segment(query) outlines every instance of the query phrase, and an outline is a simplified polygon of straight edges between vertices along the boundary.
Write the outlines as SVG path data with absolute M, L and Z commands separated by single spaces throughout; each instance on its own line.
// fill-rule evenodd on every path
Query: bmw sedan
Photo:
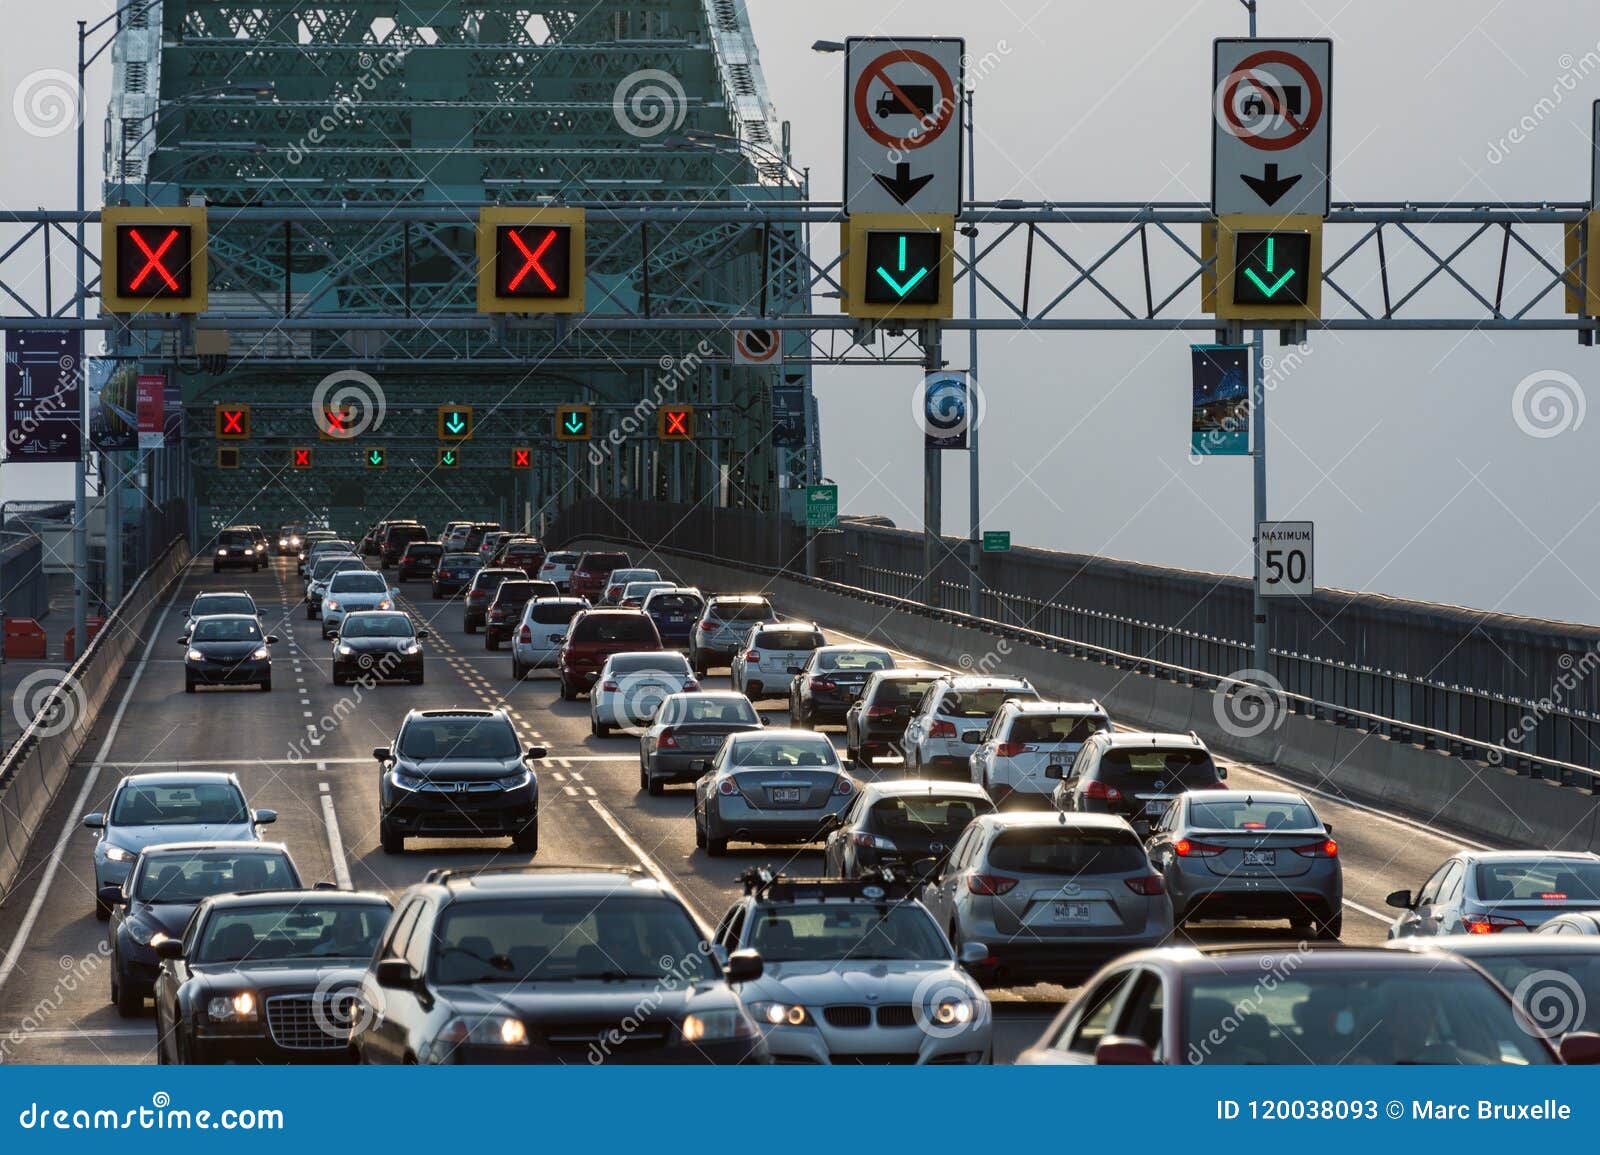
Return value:
M 415 628 L 409 614 L 397 611 L 360 611 L 351 613 L 345 618 L 333 645 L 331 676 L 334 685 L 339 686 L 353 680 L 405 680 L 415 686 L 424 682 L 424 662 L 421 639 L 428 637 L 428 630 Z
M 768 844 L 802 844 L 820 841 L 833 829 L 856 790 L 855 782 L 843 769 L 833 744 L 823 735 L 801 730 L 765 729 L 730 735 L 713 759 L 704 763 L 705 774 L 696 782 L 694 814 L 696 845 L 715 858 L 726 854 L 730 840 Z M 693 764 L 698 773 L 703 764 Z
M 264 691 L 272 690 L 272 667 L 269 647 L 278 641 L 277 635 L 264 635 L 255 616 L 235 615 L 217 615 L 198 619 L 192 632 L 179 638 L 177 643 L 185 648 L 185 691 L 194 694 L 201 685 L 258 685 Z

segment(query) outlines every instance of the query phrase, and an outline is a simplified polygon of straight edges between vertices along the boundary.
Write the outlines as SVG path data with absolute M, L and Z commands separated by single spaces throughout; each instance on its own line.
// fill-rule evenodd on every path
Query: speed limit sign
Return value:
M 1259 522 L 1256 541 L 1257 552 L 1256 573 L 1257 593 L 1264 597 L 1308 597 L 1314 593 L 1314 524 L 1310 522 Z

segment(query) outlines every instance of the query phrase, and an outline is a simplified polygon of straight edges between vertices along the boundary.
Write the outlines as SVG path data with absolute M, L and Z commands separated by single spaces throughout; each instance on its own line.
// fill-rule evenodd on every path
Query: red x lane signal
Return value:
M 569 296 L 571 281 L 571 229 L 564 225 L 537 225 L 513 226 L 501 225 L 496 229 L 496 291 L 498 297 L 517 299 L 559 299 Z
M 321 420 L 317 422 L 319 437 L 324 440 L 348 440 L 357 435 L 358 431 L 355 425 L 356 419 L 352 408 L 325 408 L 321 414 Z
M 662 440 L 677 441 L 688 441 L 694 439 L 694 408 L 686 406 L 664 406 L 658 412 L 658 438 Z
M 292 468 L 299 470 L 312 468 L 312 450 L 308 447 L 295 447 L 292 451 Z
M 117 292 L 120 297 L 147 299 L 188 298 L 191 294 L 191 228 L 187 225 L 118 225 L 117 230 Z
M 511 451 L 510 468 L 518 470 L 532 469 L 531 448 L 515 447 Z
M 557 314 L 583 313 L 585 306 L 585 249 L 586 219 L 585 210 L 553 206 L 497 206 L 480 208 L 476 232 L 477 280 L 476 304 L 478 313 Z
M 233 440 L 249 439 L 250 434 L 250 406 L 232 406 L 218 405 L 215 410 L 215 435 L 218 439 Z

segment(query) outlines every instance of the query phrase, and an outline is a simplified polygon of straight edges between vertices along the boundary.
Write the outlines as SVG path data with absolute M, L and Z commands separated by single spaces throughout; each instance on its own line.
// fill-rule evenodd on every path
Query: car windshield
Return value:
M 565 624 L 584 608 L 583 603 L 535 602 L 528 612 L 528 620 L 534 624 L 547 625 Z
M 197 621 L 191 636 L 191 642 L 238 641 L 258 640 L 263 636 L 254 618 L 202 618 Z
M 1247 799 L 1193 801 L 1190 807 L 1189 825 L 1199 829 L 1228 831 L 1319 830 L 1321 825 L 1308 805 L 1296 800 Z
M 1111 729 L 1109 721 L 1103 717 L 1074 714 L 1051 715 L 1027 713 L 1017 715 L 1012 721 L 1008 737 L 1010 741 L 1043 744 L 1081 743 L 1090 735 Z
M 1050 825 L 1009 829 L 998 834 L 988 852 L 988 866 L 1000 871 L 1013 871 L 1026 874 L 1077 875 L 1117 874 L 1133 871 L 1149 871 L 1149 864 L 1144 849 L 1131 830 Z
M 456 760 L 506 760 L 516 756 L 519 748 L 515 731 L 503 717 L 419 718 L 406 726 L 400 742 L 400 755 L 415 761 L 451 759 Z
M 709 620 L 726 622 L 739 621 L 761 621 L 771 618 L 773 614 L 771 607 L 765 600 L 754 602 L 713 602 L 706 608 L 706 615 Z
M 657 593 L 650 596 L 646 604 L 646 608 L 650 614 L 675 614 L 685 616 L 698 613 L 702 605 L 701 600 L 693 595 L 669 593 Z
M 765 908 L 754 914 L 749 945 L 759 952 L 765 962 L 855 960 L 949 960 L 950 948 L 929 915 L 916 904 L 894 905 L 867 903 L 819 903 Z
M 736 767 L 838 767 L 836 751 L 831 742 L 824 737 L 782 736 L 757 736 L 736 744 L 730 752 L 729 762 Z
M 111 816 L 111 824 L 121 826 L 158 826 L 243 824 L 249 821 L 249 813 L 242 792 L 231 782 L 198 783 L 163 785 L 142 783 L 125 787 L 117 795 Z
M 646 642 L 657 644 L 659 639 L 652 621 L 643 614 L 620 613 L 585 616 L 574 628 L 573 640 L 579 642 L 615 643 L 619 642 L 632 643 Z
M 1016 698 L 1030 699 L 1036 697 L 1033 691 L 1020 687 L 957 689 L 944 695 L 937 711 L 940 716 L 967 719 L 989 718 L 997 713 L 1006 700 Z
M 978 815 L 994 812 L 994 806 L 988 799 L 963 796 L 942 797 L 932 794 L 881 799 L 872 806 L 871 823 L 876 831 L 889 836 L 938 837 L 953 839 Z
M 814 649 L 823 644 L 823 639 L 820 633 L 812 630 L 788 630 L 759 630 L 754 640 L 754 648 L 787 651 L 805 651 Z
M 256 614 L 257 608 L 249 595 L 201 595 L 191 604 L 190 617 L 223 614 Z
M 698 697 L 678 699 L 675 709 L 674 724 L 738 724 L 759 725 L 759 718 L 753 705 L 742 697 Z
M 720 972 L 690 918 L 678 903 L 667 899 L 610 895 L 603 897 L 527 897 L 509 901 L 491 900 L 460 902 L 447 906 L 436 935 L 431 975 L 435 983 L 500 983 L 509 984 L 637 980 L 683 984 L 713 979 Z
M 341 636 L 358 638 L 377 637 L 411 637 L 414 629 L 408 616 L 401 614 L 355 614 L 346 618 L 341 629 Z
M 249 891 L 298 887 L 298 883 L 287 856 L 280 850 L 200 850 L 146 856 L 132 894 L 140 901 L 155 903 L 191 903 L 215 895 Z
M 1379 1064 L 1549 1064 L 1555 1060 L 1528 1024 L 1517 1019 L 1508 1000 L 1480 975 L 1452 967 L 1398 970 L 1354 968 L 1312 972 L 1303 967 L 1268 987 L 1257 974 L 1213 974 L 1201 969 L 1184 976 L 1188 1060 L 1195 1063 L 1320 1065 Z
M 1530 858 L 1525 860 L 1480 863 L 1476 869 L 1476 892 L 1483 901 L 1527 901 L 1591 903 L 1600 901 L 1600 862 L 1562 858 Z
M 294 959 L 340 958 L 370 959 L 392 910 L 387 903 L 318 902 L 314 899 L 216 910 L 209 916 L 190 960 L 196 963 L 213 963 Z
M 387 593 L 389 588 L 387 580 L 383 574 L 351 571 L 338 573 L 329 583 L 329 593 Z
M 1499 935 L 1494 953 L 1475 950 L 1464 956 L 1485 970 L 1508 991 L 1534 1022 L 1547 1024 L 1550 1007 L 1557 1007 L 1562 1017 L 1555 1031 L 1600 1031 L 1600 946 L 1588 951 L 1543 950 L 1519 952 L 1514 945 L 1515 936 Z
M 347 570 L 365 568 L 358 558 L 346 557 L 325 558 L 318 561 L 313 568 L 312 573 L 313 580 L 326 580 L 333 574 Z
M 316 554 L 334 553 L 353 550 L 355 544 L 349 540 L 328 538 L 319 540 L 315 543 L 313 550 Z
M 651 671 L 658 672 L 665 672 L 684 677 L 689 676 L 690 672 L 687 660 L 682 654 L 669 651 L 641 654 L 626 654 L 614 655 L 610 660 L 611 671 L 615 674 L 627 674 Z

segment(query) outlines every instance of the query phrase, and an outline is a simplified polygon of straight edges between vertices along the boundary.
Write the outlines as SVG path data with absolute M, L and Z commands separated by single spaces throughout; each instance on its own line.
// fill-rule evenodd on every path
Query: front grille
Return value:
M 642 1023 L 626 1030 L 618 1020 L 608 1020 L 603 1022 L 586 1022 L 553 1024 L 544 1028 L 542 1034 L 550 1046 L 586 1046 L 603 1042 L 612 1048 L 646 1045 L 659 1045 L 667 1041 L 668 1024 L 660 1021 Z
M 306 1050 L 327 1050 L 344 1048 L 351 1042 L 351 1027 L 356 1014 L 354 996 L 321 997 L 321 1010 L 316 1007 L 317 997 L 309 994 L 272 996 L 266 1000 L 266 1015 L 269 1032 L 275 1044 L 283 1049 Z
M 895 1004 L 879 1007 L 877 1015 L 877 1022 L 880 1027 L 906 1027 L 914 1025 L 915 1019 L 912 1007 L 908 1004 Z
M 842 1028 L 862 1028 L 871 1025 L 872 1013 L 870 1008 L 864 1005 L 835 1005 L 823 1008 L 824 1019 L 832 1026 Z
M 918 1062 L 919 1054 L 915 1052 L 907 1053 L 836 1053 L 831 1056 L 831 1062 L 835 1065 L 913 1065 Z

